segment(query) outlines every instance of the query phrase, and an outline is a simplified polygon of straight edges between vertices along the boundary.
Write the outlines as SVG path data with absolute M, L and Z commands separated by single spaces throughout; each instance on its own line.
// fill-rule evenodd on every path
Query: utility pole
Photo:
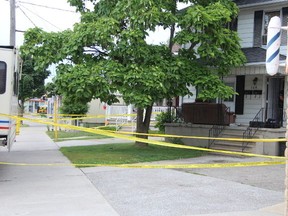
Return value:
M 16 41 L 15 37 L 16 31 L 16 20 L 15 16 L 16 12 L 15 0 L 10 0 L 10 46 L 11 46 L 15 47 L 16 45 Z

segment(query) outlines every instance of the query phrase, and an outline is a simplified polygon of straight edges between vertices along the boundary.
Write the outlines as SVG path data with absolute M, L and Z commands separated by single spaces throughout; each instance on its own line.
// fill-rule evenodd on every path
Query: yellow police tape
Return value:
M 157 145 L 176 148 L 190 149 L 210 152 L 227 154 L 230 155 L 237 155 L 253 157 L 257 157 L 273 159 L 279 159 L 275 161 L 249 162 L 239 163 L 211 164 L 193 164 L 163 165 L 154 165 L 124 164 L 120 165 L 94 164 L 71 164 L 77 166 L 107 166 L 133 168 L 213 168 L 236 167 L 259 166 L 265 166 L 272 165 L 285 164 L 285 157 L 265 155 L 256 154 L 239 152 L 226 151 L 222 150 L 218 150 L 203 148 L 198 147 L 175 144 L 154 140 L 145 139 L 119 134 L 109 131 L 98 129 L 80 127 L 71 125 L 49 122 L 37 119 L 32 119 L 4 114 L 0 114 L 0 116 L 5 116 L 14 119 L 25 121 L 29 121 L 44 124 L 60 127 L 76 130 L 82 131 L 114 137 L 128 140 L 135 141 Z M 17 164 L 17 163 L 0 162 L 0 164 L 15 165 L 24 165 L 21 163 Z M 203 138 L 208 139 L 207 137 L 192 137 L 199 139 Z M 44 165 L 48 166 L 51 164 L 38 164 L 39 165 Z M 254 142 L 260 139 L 253 139 Z M 174 135 L 166 135 L 170 137 Z M 37 166 L 37 164 L 29 164 Z M 214 138 L 208 138 L 211 139 L 216 139 Z M 183 137 L 182 135 L 178 137 Z M 243 139 L 246 141 L 248 139 Z M 273 141 L 277 139 L 272 139 Z M 54 164 L 56 166 L 60 165 Z M 24 164 L 28 166 L 28 164 Z
M 254 157 L 258 157 L 276 159 L 283 159 L 283 157 L 277 156 L 264 155 L 248 153 L 219 150 L 210 149 L 192 146 L 182 145 L 170 143 L 154 140 L 139 138 L 133 136 L 129 136 L 120 134 L 116 134 L 113 132 L 105 130 L 91 128 L 87 128 L 71 125 L 55 123 L 56 122 L 49 122 L 37 119 L 30 119 L 22 117 L 8 115 L 6 114 L 0 114 L 0 115 L 8 117 L 15 119 L 30 121 L 38 123 L 50 125 L 75 130 L 87 132 L 104 135 L 122 139 L 141 142 L 146 143 L 163 146 L 170 147 L 197 150 L 211 152 L 228 154 L 245 156 Z M 202 139 L 218 139 L 213 137 L 209 138 L 208 137 L 186 136 L 185 136 L 163 135 L 163 136 L 172 137 L 176 137 Z M 238 140 L 255 142 L 259 139 L 240 139 Z M 271 140 L 281 140 L 279 139 L 268 139 Z M 224 139 L 227 140 L 227 138 Z
M 285 164 L 284 160 L 280 161 L 267 161 L 251 162 L 247 162 L 225 163 L 203 164 L 77 164 L 49 163 L 45 164 L 23 163 L 1 162 L 0 161 L 0 165 L 26 166 L 56 166 L 61 167 L 66 166 L 87 167 L 109 167 L 130 168 L 138 168 L 161 169 L 165 168 L 170 169 L 188 169 L 221 168 L 242 167 L 258 166 L 262 166 L 281 165 Z
M 179 138 L 195 139 L 208 140 L 217 140 L 228 141 L 249 142 L 286 142 L 286 138 L 282 138 L 262 139 L 259 138 L 255 139 L 238 138 L 216 137 L 212 137 L 192 136 L 175 135 L 171 134 L 149 134 L 145 133 L 127 132 L 120 132 L 118 131 L 117 133 L 133 135 L 145 135 L 157 137 Z M 124 114 L 104 115 L 86 115 L 86 116 L 79 114 L 57 114 L 57 116 L 81 116 L 83 117 L 75 118 L 59 118 L 58 121 L 63 121 L 76 120 L 94 118 L 104 118 L 108 116 L 108 117 L 123 116 L 136 116 L 136 114 Z M 52 119 L 47 119 L 43 121 L 53 121 L 55 121 Z M 103 127 L 101 125 L 100 127 L 95 127 L 97 128 L 95 129 Z M 114 131 L 110 131 L 108 132 L 115 133 Z M 43 117 L 39 119 L 43 120 Z M 128 124 L 126 125 L 130 125 L 132 124 Z
M 149 134 L 145 133 L 127 132 L 116 132 L 117 133 L 123 134 L 136 135 L 145 135 L 157 137 L 179 138 L 197 139 L 206 140 L 217 140 L 228 141 L 249 142 L 267 142 L 265 143 L 272 142 L 287 142 L 286 138 L 279 138 L 263 139 L 259 138 L 255 139 L 235 138 L 212 137 L 191 136 L 176 135 L 168 134 Z M 123 116 L 136 116 L 136 114 L 124 114 L 104 115 L 86 115 L 86 116 L 79 114 L 57 114 L 57 116 L 62 116 L 66 118 L 60 118 L 57 120 L 62 121 L 76 120 L 94 118 L 99 118 Z M 82 117 L 74 118 L 67 118 L 64 116 L 80 116 Z M 51 122 L 55 120 L 51 119 L 46 119 L 44 121 L 49 121 Z M 108 132 L 115 133 L 115 132 L 115 131 L 110 131 Z M 130 124 L 124 124 L 124 126 L 128 125 L 132 125 Z M 39 119 L 43 120 L 43 118 L 36 118 Z M 94 129 L 100 128 L 102 127 L 97 127 Z M 160 112 L 158 112 L 153 113 L 156 114 Z M 32 119 L 35 120 L 35 118 Z
M 73 120 L 80 120 L 87 119 L 104 118 L 121 117 L 125 116 L 126 117 L 130 116 L 134 116 L 135 118 L 136 114 L 114 114 L 108 115 L 104 114 L 100 115 L 92 115 L 74 114 L 57 114 L 56 116 L 60 118 L 58 119 Z M 27 116 L 34 116 L 38 117 L 47 116 L 47 118 L 52 117 L 52 114 L 43 114 L 34 113 L 30 114 L 24 114 Z M 151 114 L 156 114 L 160 112 L 154 112 Z M 69 118 L 70 117 L 72 118 Z
M 286 138 L 280 138 L 264 139 L 256 138 L 258 139 L 253 139 L 235 138 L 228 138 L 210 137 L 191 136 L 178 135 L 166 134 L 151 134 L 143 133 L 119 131 L 110 131 L 108 132 L 115 133 L 124 134 L 141 135 L 145 135 L 157 137 L 161 137 L 176 138 L 187 138 L 194 139 L 211 140 L 209 139 L 215 140 L 230 141 L 249 142 L 282 142 L 286 141 Z

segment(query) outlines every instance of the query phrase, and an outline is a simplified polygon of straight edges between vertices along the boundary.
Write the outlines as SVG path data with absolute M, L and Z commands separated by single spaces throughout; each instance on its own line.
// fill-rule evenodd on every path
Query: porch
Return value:
M 181 139 L 184 145 L 189 145 L 194 146 L 214 149 L 218 150 L 222 150 L 251 153 L 269 155 L 284 156 L 284 151 L 286 146 L 285 143 L 277 142 L 252 142 L 216 140 L 210 139 L 213 137 L 224 138 L 230 138 L 239 139 L 247 138 L 247 133 L 251 135 L 249 138 L 270 139 L 273 138 L 284 138 L 286 130 L 285 128 L 251 128 L 248 126 L 238 126 L 234 124 L 230 125 L 218 126 L 207 125 L 203 124 L 181 123 L 166 123 L 165 126 L 165 133 L 168 134 L 188 136 L 205 137 L 208 139 L 197 139 L 185 138 Z M 170 141 L 168 137 L 165 141 Z

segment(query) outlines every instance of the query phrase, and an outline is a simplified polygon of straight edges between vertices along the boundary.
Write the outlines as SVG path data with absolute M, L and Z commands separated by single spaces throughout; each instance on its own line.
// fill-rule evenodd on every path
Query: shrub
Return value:
M 165 132 L 165 123 L 167 123 L 178 122 L 178 118 L 176 116 L 174 112 L 162 112 L 156 116 L 156 120 L 157 122 L 155 126 L 155 127 L 159 129 L 159 131 L 164 132 Z

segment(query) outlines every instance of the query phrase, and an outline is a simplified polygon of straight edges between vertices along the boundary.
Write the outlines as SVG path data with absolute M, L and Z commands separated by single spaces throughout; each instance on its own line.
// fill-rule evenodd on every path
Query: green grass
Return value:
M 78 140 L 81 139 L 81 140 L 86 139 L 98 139 L 109 138 L 108 136 L 97 134 L 87 132 L 79 131 L 58 131 L 58 137 L 57 141 L 62 141 L 70 139 Z M 48 131 L 46 132 L 51 139 L 54 139 L 54 131 Z
M 20 127 L 29 127 L 29 124 L 21 124 Z
M 166 133 L 158 130 L 149 130 L 149 132 L 147 133 L 152 134 L 164 134 Z
M 146 147 L 139 147 L 132 143 L 120 144 L 107 144 L 91 146 L 64 147 L 63 146 L 60 150 L 72 163 L 77 164 L 126 164 L 144 162 L 149 162 L 165 160 L 169 160 L 198 157 L 206 154 L 201 151 L 192 150 L 188 149 L 172 148 L 153 145 L 149 145 Z

